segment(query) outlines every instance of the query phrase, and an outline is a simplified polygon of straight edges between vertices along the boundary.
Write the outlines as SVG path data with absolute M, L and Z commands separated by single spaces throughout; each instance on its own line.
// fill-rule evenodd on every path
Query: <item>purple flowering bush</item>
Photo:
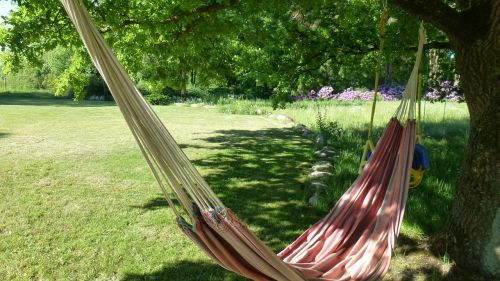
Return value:
M 445 100 L 462 102 L 465 100 L 462 92 L 459 86 L 455 84 L 450 81 L 442 81 L 438 86 L 432 87 L 429 90 L 424 96 L 424 99 L 428 100 L 432 102 Z
M 333 87 L 329 86 L 323 86 L 319 91 L 317 95 L 319 99 L 333 99 L 335 98 L 334 91 Z
M 365 90 L 355 89 L 350 87 L 339 93 L 335 94 L 333 87 L 329 86 L 323 86 L 317 93 L 315 90 L 311 90 L 305 95 L 299 95 L 291 96 L 291 99 L 295 101 L 304 100 L 339 100 L 343 101 L 356 100 L 373 100 L 374 90 Z M 379 95 L 385 100 L 398 100 L 401 98 L 404 88 L 401 86 L 380 86 L 379 89 Z
M 337 100 L 357 100 L 355 99 L 363 100 L 373 100 L 374 91 L 372 90 L 366 91 L 362 91 L 351 88 L 348 88 L 338 95 Z M 403 94 L 404 88 L 403 86 L 380 86 L 378 90 L 378 97 L 389 101 L 400 100 Z
M 334 99 L 335 97 L 334 91 L 333 87 L 329 86 L 324 86 L 317 92 L 317 94 L 315 90 L 311 90 L 306 94 L 308 95 L 297 95 L 291 96 L 291 99 L 296 101 L 301 100 L 327 100 Z
M 404 86 L 398 85 L 394 86 L 380 86 L 378 90 L 378 91 L 383 98 L 385 100 L 392 101 L 396 100 L 400 100 L 402 98 L 404 90 Z
M 318 92 L 311 90 L 305 95 L 299 95 L 291 96 L 291 99 L 296 101 L 303 100 L 337 100 L 341 101 L 364 100 L 368 101 L 373 99 L 374 91 L 372 90 L 367 90 L 357 89 L 350 87 L 341 92 L 336 94 L 331 86 L 323 86 Z M 449 81 L 443 81 L 438 87 L 430 88 L 429 92 L 424 95 L 424 99 L 432 101 L 440 101 L 445 99 L 451 101 L 464 101 L 463 95 L 458 86 Z M 405 86 L 397 85 L 388 86 L 388 85 L 379 86 L 378 93 L 378 98 L 389 101 L 394 101 L 399 100 L 402 98 Z
M 335 97 L 338 100 L 344 101 L 357 100 L 372 100 L 374 92 L 372 91 L 363 91 L 357 90 L 351 87 L 346 89 Z
M 305 97 L 306 99 L 315 100 L 318 98 L 318 97 L 315 90 L 310 90 L 306 96 Z

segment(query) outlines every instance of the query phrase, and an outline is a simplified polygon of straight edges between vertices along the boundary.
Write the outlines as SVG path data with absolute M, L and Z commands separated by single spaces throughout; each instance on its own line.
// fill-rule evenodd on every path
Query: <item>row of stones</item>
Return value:
M 324 137 L 321 133 L 315 133 L 309 128 L 302 124 L 298 123 L 294 125 L 294 120 L 285 115 L 269 115 L 269 117 L 286 122 L 290 125 L 294 126 L 295 130 L 302 134 L 302 137 L 312 139 L 316 148 L 315 155 L 315 161 L 308 176 L 310 184 L 307 191 L 309 204 L 314 205 L 318 204 L 321 196 L 325 195 L 328 182 L 333 175 L 332 173 L 334 158 L 336 154 L 332 148 L 328 146 Z

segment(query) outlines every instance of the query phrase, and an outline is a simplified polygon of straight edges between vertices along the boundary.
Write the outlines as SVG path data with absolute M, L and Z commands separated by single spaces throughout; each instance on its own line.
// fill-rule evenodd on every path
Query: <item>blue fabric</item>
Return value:
M 413 162 L 412 163 L 412 167 L 413 169 L 417 169 L 422 168 L 426 170 L 430 169 L 430 162 L 427 150 L 424 146 L 420 144 L 416 144 L 415 146 Z M 367 160 L 369 159 L 373 151 L 369 150 L 368 151 L 366 159 Z M 360 163 L 361 161 L 363 152 L 361 152 L 359 158 Z
M 370 151 L 369 149 L 366 156 L 366 160 L 368 160 L 370 157 L 372 153 L 371 149 Z M 361 160 L 363 155 L 363 151 L 362 150 L 359 156 L 359 163 L 361 163 Z
M 430 169 L 430 162 L 427 150 L 424 146 L 420 144 L 416 144 L 415 147 L 414 156 L 412 166 L 413 169 L 417 169 L 421 168 L 426 169 Z

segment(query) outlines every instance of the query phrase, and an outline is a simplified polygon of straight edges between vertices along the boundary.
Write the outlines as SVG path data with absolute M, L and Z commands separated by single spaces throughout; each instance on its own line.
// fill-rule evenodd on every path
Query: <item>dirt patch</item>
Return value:
M 471 281 L 490 281 L 485 278 L 457 267 L 449 258 L 446 254 L 439 257 L 432 253 L 428 241 L 412 239 L 402 235 L 398 239 L 398 244 L 394 251 L 391 265 L 387 274 L 383 280 L 386 281 Z

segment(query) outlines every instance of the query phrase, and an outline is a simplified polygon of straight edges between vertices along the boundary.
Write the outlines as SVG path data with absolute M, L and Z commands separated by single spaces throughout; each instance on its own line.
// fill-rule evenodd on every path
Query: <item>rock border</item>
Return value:
M 327 145 L 325 137 L 320 133 L 315 133 L 308 127 L 302 124 L 294 122 L 294 120 L 288 116 L 281 114 L 275 115 L 271 114 L 267 117 L 287 122 L 287 125 L 291 125 L 295 131 L 299 132 L 303 138 L 312 139 L 315 147 L 314 156 L 315 160 L 308 175 L 308 180 L 309 184 L 307 188 L 307 202 L 311 205 L 315 206 L 319 204 L 321 196 L 325 195 L 328 182 L 333 176 L 332 170 L 333 170 L 336 154 L 335 150 Z

